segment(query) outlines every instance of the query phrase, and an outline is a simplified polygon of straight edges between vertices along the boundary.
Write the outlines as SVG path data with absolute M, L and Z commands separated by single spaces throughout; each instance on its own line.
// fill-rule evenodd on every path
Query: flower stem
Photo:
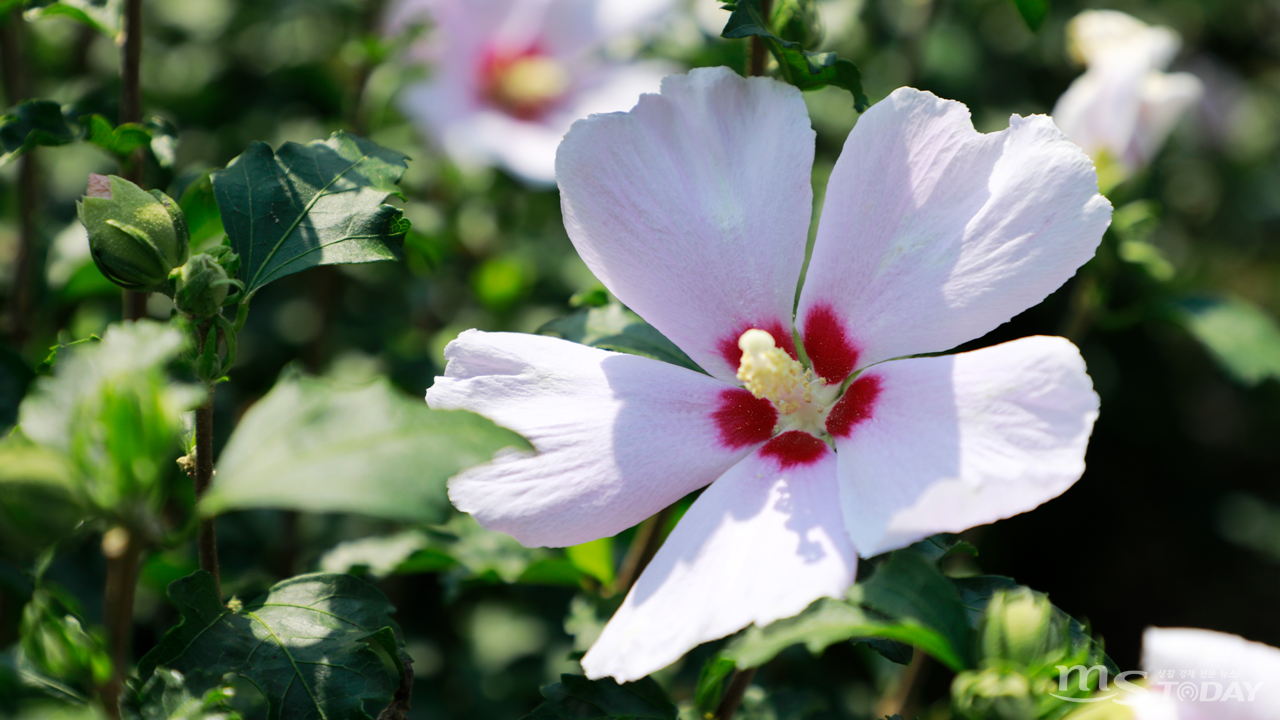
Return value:
M 769 51 L 764 39 L 758 36 L 753 36 L 751 40 L 748 70 L 748 75 L 755 76 L 764 76 Z M 760 0 L 759 4 L 760 14 L 767 25 L 770 20 L 772 0 Z
M 638 527 L 612 588 L 612 594 L 626 594 L 636 580 L 655 554 L 662 539 L 662 531 L 668 523 L 673 506 L 669 506 L 646 520 Z
M 108 642 L 112 664 L 112 677 L 100 691 L 104 709 L 110 718 L 119 718 L 119 699 L 127 672 L 132 625 L 132 616 L 143 543 L 124 526 L 117 526 L 103 534 L 102 551 L 106 561 L 106 577 L 104 589 L 103 620 L 108 632 Z
M 18 172 L 19 240 L 14 260 L 14 275 L 10 311 L 9 332 L 14 348 L 21 348 L 29 332 L 33 304 L 32 300 L 37 238 L 34 211 L 38 200 L 37 183 L 37 169 L 34 148 L 21 155 Z M 23 71 L 33 65 L 25 61 L 25 25 L 21 6 L 15 6 L 0 21 L 0 64 L 3 68 L 3 80 L 7 94 L 7 105 L 13 106 L 27 98 L 30 77 Z
M 716 720 L 731 720 L 738 709 L 745 693 L 759 668 L 751 668 L 746 670 L 736 670 L 733 675 L 717 709 L 715 715 Z
M 194 487 L 197 503 L 207 491 L 213 475 L 213 416 L 214 384 L 209 384 L 207 391 L 206 403 L 196 410 L 196 449 Z M 213 518 L 200 520 L 197 541 L 200 568 L 212 575 L 216 592 L 220 603 L 222 599 L 215 527 Z
M 142 36 L 141 26 L 142 0 L 126 0 L 123 14 L 124 36 L 121 54 L 121 81 L 119 123 L 141 123 L 140 71 Z M 123 315 L 126 320 L 137 320 L 146 316 L 147 293 L 125 290 L 123 294 Z M 140 148 L 129 158 L 121 162 L 121 176 L 142 187 L 142 152 Z
M 913 716 L 918 703 L 917 694 L 922 690 L 927 668 L 928 656 L 917 649 L 914 653 L 911 662 L 902 672 L 896 689 L 892 694 L 882 698 L 876 707 L 876 717 L 885 716 L 900 715 L 904 717 Z

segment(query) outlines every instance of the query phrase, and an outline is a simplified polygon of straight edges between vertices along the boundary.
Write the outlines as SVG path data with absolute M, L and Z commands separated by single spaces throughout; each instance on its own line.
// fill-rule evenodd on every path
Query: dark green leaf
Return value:
M 329 380 L 285 374 L 275 387 L 246 413 L 220 456 L 213 485 L 200 506 L 206 516 L 237 509 L 267 507 L 316 512 L 350 512 L 391 519 L 433 523 L 445 520 L 449 506 L 444 483 L 463 469 L 490 460 L 496 451 L 506 447 L 529 448 L 519 436 L 469 412 L 431 410 L 422 400 L 405 397 L 384 380 L 354 389 Z
M 187 674 L 195 672 L 216 676 L 234 672 L 250 681 L 261 691 L 268 705 L 268 719 L 371 720 L 388 704 L 400 682 L 399 671 L 383 661 L 384 654 L 398 644 L 399 630 L 391 619 L 392 606 L 378 590 L 364 581 L 345 575 L 323 574 L 304 575 L 277 583 L 264 596 L 241 606 L 234 600 L 227 607 L 218 603 L 212 578 L 202 570 L 169 586 L 169 596 L 183 618 L 139 664 L 139 676 L 149 678 L 161 666 Z
M 817 654 L 831 644 L 851 639 L 884 638 L 907 643 L 919 648 L 953 669 L 964 668 L 962 656 L 943 634 L 913 619 L 898 621 L 886 620 L 847 601 L 824 598 L 817 601 L 799 615 L 778 621 L 763 628 L 752 626 L 732 640 L 722 653 L 725 657 L 734 660 L 739 668 L 758 667 L 792 645 L 804 644 L 811 653 Z
M 287 143 L 275 154 L 266 143 L 256 142 L 225 168 L 212 174 L 214 191 L 231 246 L 243 259 L 239 279 L 245 282 L 248 296 L 275 279 L 318 265 L 360 263 L 396 259 L 403 232 L 400 210 L 382 202 L 397 191 L 396 185 L 407 166 L 408 157 L 356 136 L 338 131 L 326 141 L 314 141 L 306 145 Z
M 72 533 L 89 512 L 78 496 L 74 470 L 63 454 L 55 450 L 25 444 L 12 437 L 0 443 L 0 554 L 16 559 L 29 558 Z
M 866 581 L 858 583 L 850 594 L 851 598 L 899 623 L 911 625 L 916 624 L 933 632 L 945 640 L 946 647 L 954 653 L 951 659 L 934 656 L 955 669 L 972 666 L 973 631 L 967 619 L 964 606 L 954 586 L 938 569 L 935 563 L 916 553 L 896 550 L 876 567 L 875 573 Z M 929 648 L 917 645 L 931 654 Z
M 137 693 L 128 692 L 121 703 L 122 716 L 126 720 L 240 720 L 241 715 L 229 709 L 229 704 L 234 696 L 234 691 L 229 682 L 201 682 L 208 679 L 202 672 L 189 678 L 181 673 L 165 668 L 158 668 Z
M 119 157 L 126 157 L 139 148 L 150 145 L 152 138 L 150 131 L 144 125 L 136 123 L 126 123 L 114 128 L 104 116 L 94 114 L 88 118 L 86 124 L 86 140 Z
M 589 680 L 582 676 L 563 674 L 560 682 L 543 687 L 541 691 L 548 701 L 526 717 L 538 720 L 557 718 L 568 720 L 624 719 L 631 720 L 676 720 L 679 713 L 661 688 L 650 678 L 620 685 L 610 678 Z
M 847 90 L 854 96 L 854 108 L 859 112 L 865 111 L 870 105 L 862 87 L 860 72 L 852 62 L 838 58 L 835 52 L 808 52 L 798 43 L 784 40 L 771 32 L 760 11 L 758 0 L 740 0 L 725 5 L 732 13 L 722 33 L 722 37 L 733 40 L 760 36 L 777 62 L 780 76 L 787 82 L 803 90 L 817 89 L 831 85 Z
M 1172 304 L 1172 316 L 1204 345 L 1223 368 L 1235 379 L 1248 385 L 1255 385 L 1268 378 L 1280 379 L 1280 328 L 1273 317 L 1254 305 L 1241 299 L 1205 296 L 1184 297 Z
M 1049 9 L 1049 0 L 1012 0 L 1028 27 L 1033 31 L 1038 31 L 1042 26 L 1047 16 Z
M 0 347 L 0 436 L 4 436 L 17 421 L 19 406 L 35 373 L 18 354 L 5 347 Z
M 64 114 L 60 104 L 47 100 L 28 100 L 16 105 L 0 118 L 0 147 L 3 151 L 0 161 L 0 166 L 36 146 L 58 146 L 68 144 L 78 139 L 80 130 Z
M 956 535 L 948 533 L 941 533 L 912 544 L 906 550 L 913 552 L 936 564 L 940 562 L 947 557 L 957 554 L 978 555 L 978 551 L 973 545 L 959 539 Z
M 114 40 L 120 40 L 123 0 L 28 0 L 27 7 L 24 17 L 28 20 L 36 20 L 54 17 L 66 17 L 85 24 L 110 37 Z
M 211 172 L 205 171 L 181 188 L 178 197 L 178 203 L 188 224 L 192 253 L 208 251 L 209 240 L 225 233 L 219 212 L 211 178 Z
M 585 308 L 547 323 L 538 330 L 539 334 L 562 338 L 594 347 L 648 357 L 702 372 L 701 368 L 672 342 L 638 316 L 617 303 L 611 303 L 605 306 Z
M 911 645 L 898 641 L 885 638 L 868 638 L 859 641 L 875 651 L 886 659 L 897 664 L 906 665 L 910 663 L 914 656 L 914 650 Z

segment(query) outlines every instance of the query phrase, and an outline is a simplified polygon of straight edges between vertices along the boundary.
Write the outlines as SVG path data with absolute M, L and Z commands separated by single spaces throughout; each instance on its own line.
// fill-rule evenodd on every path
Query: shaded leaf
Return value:
M 72 688 L 81 696 L 89 696 L 112 676 L 112 663 L 108 655 L 104 634 L 100 628 L 87 627 L 83 620 L 74 610 L 74 600 L 66 593 L 52 586 L 41 583 L 23 608 L 20 635 L 21 660 L 40 677 L 54 678 Z
M 7 434 L 9 429 L 17 422 L 19 406 L 34 376 L 33 372 L 20 355 L 6 347 L 0 347 L 0 436 Z
M 96 114 L 88 117 L 86 124 L 86 140 L 119 157 L 126 157 L 139 148 L 150 145 L 152 138 L 150 130 L 144 125 L 137 123 L 125 123 L 115 128 L 105 117 Z
M 620 685 L 610 678 L 589 680 L 582 676 L 563 674 L 560 682 L 543 687 L 541 691 L 547 701 L 526 718 L 541 720 L 555 718 L 566 720 L 605 720 L 613 718 L 632 720 L 676 720 L 678 711 L 655 681 L 647 677 L 637 681 Z
M 1204 296 L 1184 297 L 1172 304 L 1172 316 L 1206 347 L 1221 367 L 1237 380 L 1248 385 L 1255 385 L 1268 378 L 1280 378 L 1280 327 L 1272 317 L 1258 307 L 1242 299 Z
M 194 672 L 217 676 L 233 672 L 252 682 L 262 693 L 268 705 L 268 720 L 350 719 L 371 720 L 390 702 L 400 682 L 400 670 L 383 661 L 384 656 L 396 657 L 399 631 L 389 614 L 394 610 L 383 594 L 364 581 L 346 575 L 316 574 L 299 576 L 276 584 L 262 597 L 238 607 L 234 601 L 229 607 L 219 604 L 210 574 L 200 571 L 169 586 L 169 596 L 183 618 L 139 664 L 139 676 L 149 678 L 161 666 L 189 675 Z
M 529 448 L 519 436 L 476 415 L 460 411 L 432 411 L 421 399 L 410 399 L 393 389 L 385 379 L 364 387 L 351 388 L 329 380 L 285 374 L 273 389 L 246 413 L 220 456 L 214 481 L 200 508 L 206 516 L 237 509 L 269 507 L 314 512 L 351 512 L 390 519 L 433 523 L 445 520 L 449 506 L 445 488 L 447 479 L 461 470 L 489 460 L 497 450 L 507 447 Z
M 305 144 L 285 143 L 276 154 L 266 143 L 256 142 L 224 169 L 212 174 L 213 188 L 231 246 L 243 259 L 239 275 L 250 297 L 267 282 L 317 265 L 361 263 L 395 259 L 405 229 L 399 209 L 382 203 L 390 194 L 397 194 L 396 184 L 407 167 L 408 157 L 362 138 L 339 131 L 326 140 Z
M 849 91 L 854 96 L 854 108 L 861 113 L 870 106 L 862 86 L 860 72 L 851 61 L 838 58 L 835 52 L 808 52 L 798 43 L 782 39 L 771 32 L 761 13 L 758 0 L 739 0 L 723 6 L 732 11 L 721 36 L 727 39 L 759 37 L 764 41 L 775 59 L 782 79 L 802 90 L 810 90 L 832 85 Z
M 1012 0 L 1027 26 L 1033 31 L 1038 31 L 1042 26 L 1048 14 L 1049 6 L 1049 0 Z
M 586 308 L 549 322 L 539 328 L 538 333 L 604 349 L 647 357 L 702 372 L 701 368 L 672 342 L 634 313 L 615 302 L 603 306 Z
M 695 690 L 694 705 L 698 717 L 707 717 L 714 714 L 720 704 L 725 686 L 725 681 L 733 672 L 737 666 L 734 660 L 717 654 L 708 659 L 701 669 L 697 685 Z
M 939 563 L 947 557 L 958 554 L 964 554 L 976 557 L 978 553 L 977 549 L 968 542 L 960 540 L 958 536 L 950 533 L 940 533 L 912 544 L 906 550 L 915 553 L 936 564 Z
M 226 682 L 200 682 L 206 679 L 201 673 L 190 682 L 188 677 L 179 672 L 165 668 L 158 668 L 141 689 L 135 693 L 127 693 L 121 704 L 122 715 L 125 720 L 240 720 L 241 716 L 230 709 L 228 705 L 234 695 L 234 689 Z
M 115 40 L 119 40 L 122 30 L 122 0 L 28 0 L 24 18 L 30 21 L 58 17 L 69 18 L 85 24 Z
M 1 554 L 14 559 L 29 558 L 72 533 L 88 514 L 88 510 L 78 497 L 74 470 L 63 454 L 53 450 L 23 443 L 12 437 L 0 442 L 0 544 Z
M 27 100 L 9 109 L 0 119 L 0 147 L 3 151 L 0 161 L 0 165 L 7 163 L 19 155 L 37 146 L 60 146 L 76 141 L 80 135 L 79 130 L 65 114 L 58 103 L 47 100 Z
M 934 656 L 955 669 L 972 666 L 973 633 L 958 592 L 947 577 L 941 574 L 935 563 L 910 550 L 893 552 L 877 566 L 874 574 L 866 580 L 857 584 L 850 594 L 850 598 L 890 618 L 897 623 L 922 626 L 945 640 L 945 647 L 952 652 L 950 658 Z M 927 652 L 934 653 L 924 646 L 916 645 Z M 899 637 L 893 639 L 909 641 Z

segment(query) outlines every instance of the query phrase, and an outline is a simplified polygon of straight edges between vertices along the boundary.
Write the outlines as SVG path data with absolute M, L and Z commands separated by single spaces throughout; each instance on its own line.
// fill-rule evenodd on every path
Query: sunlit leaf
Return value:
M 231 245 L 243 260 L 238 279 L 245 281 L 248 297 L 273 280 L 317 265 L 361 263 L 396 259 L 405 229 L 400 209 L 383 203 L 389 195 L 398 194 L 396 184 L 407 167 L 407 156 L 346 132 L 337 132 L 325 141 L 314 141 L 305 145 L 286 143 L 276 153 L 264 142 L 251 143 L 249 149 L 211 177 L 215 194 Z
M 1273 317 L 1249 302 L 1236 298 L 1198 296 L 1180 299 L 1173 304 L 1173 316 L 1198 340 L 1206 347 L 1217 362 L 1234 378 L 1248 385 L 1255 385 L 1268 378 L 1280 378 L 1280 328 Z
M 28 0 L 24 18 L 30 21 L 48 18 L 65 17 L 85 24 L 110 37 L 114 40 L 118 40 L 122 31 L 122 16 L 123 0 Z
M 591 680 L 577 675 L 563 674 L 560 682 L 545 686 L 540 690 L 547 701 L 526 718 L 536 720 L 560 719 L 565 720 L 612 720 L 676 720 L 678 712 L 659 685 L 650 678 L 620 685 L 610 678 Z
M 4 151 L 0 159 L 1 166 L 19 155 L 37 146 L 60 146 L 76 141 L 80 134 L 79 128 L 66 116 L 58 103 L 47 100 L 27 100 L 9 109 L 0 119 L 0 150 Z
M 150 678 L 157 668 L 168 668 L 190 676 L 194 673 L 217 677 L 233 672 L 252 682 L 266 698 L 269 720 L 371 720 L 389 703 L 401 677 L 383 658 L 397 657 L 401 643 L 397 626 L 389 615 L 394 610 L 383 594 L 368 583 L 348 575 L 314 574 L 295 577 L 274 585 L 263 597 L 244 603 L 219 604 L 210 574 L 200 571 L 169 586 L 169 597 L 183 618 L 139 663 L 139 677 Z
M 497 450 L 507 447 L 528 448 L 522 438 L 476 415 L 460 411 L 432 411 L 422 400 L 403 396 L 384 380 L 355 389 L 333 381 L 286 373 L 275 387 L 245 414 L 218 461 L 215 479 L 201 506 L 203 514 L 212 515 L 236 509 L 269 507 L 315 512 L 351 512 L 390 519 L 433 523 L 444 521 L 449 505 L 445 488 L 446 480 L 461 470 L 489 460 Z
M 228 704 L 234 696 L 234 689 L 221 681 L 213 683 L 211 687 L 199 687 L 199 683 L 194 687 L 182 673 L 165 668 L 158 668 L 138 692 L 128 694 L 121 703 L 122 717 L 126 720 L 240 720 L 241 715 L 228 709 Z M 201 678 L 208 677 L 201 673 Z
M 594 347 L 643 356 L 695 370 L 702 371 L 680 348 L 639 317 L 618 303 L 611 303 L 598 307 L 585 308 L 547 323 L 538 329 L 539 334 L 562 338 Z
M 777 62 L 780 78 L 802 90 L 818 89 L 830 85 L 845 89 L 853 95 L 855 109 L 861 113 L 870 106 L 863 89 L 859 70 L 850 60 L 838 58 L 835 52 L 807 52 L 799 43 L 786 40 L 772 33 L 761 13 L 758 0 L 740 0 L 723 5 L 732 12 L 721 35 L 727 39 L 762 38 Z
M 599 581 L 603 585 L 607 587 L 613 584 L 615 574 L 613 552 L 613 537 L 605 537 L 586 543 L 569 547 L 565 549 L 566 556 L 575 568 Z
M 137 123 L 126 123 L 117 127 L 112 125 L 105 117 L 96 114 L 81 120 L 86 123 L 86 140 L 119 157 L 126 157 L 139 148 L 150 145 L 152 140 L 151 131 L 144 125 Z

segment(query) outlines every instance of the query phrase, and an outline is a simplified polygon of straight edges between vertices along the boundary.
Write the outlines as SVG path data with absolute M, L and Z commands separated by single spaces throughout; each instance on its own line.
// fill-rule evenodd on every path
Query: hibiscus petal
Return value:
M 716 417 L 717 409 L 749 422 L 752 416 L 722 402 L 723 393 L 746 393 L 694 371 L 642 357 L 614 353 L 544 336 L 466 331 L 446 347 L 447 369 L 426 396 L 432 409 L 469 409 L 525 436 L 538 452 L 510 453 L 451 479 L 449 494 L 456 508 L 472 514 L 484 527 L 510 534 L 527 546 L 569 546 L 618 533 L 715 479 L 769 437 L 739 432 L 730 438 L 725 421 Z M 776 416 L 763 418 L 769 431 Z
M 723 637 L 753 623 L 761 626 L 798 613 L 819 597 L 843 597 L 856 573 L 856 553 L 844 531 L 838 505 L 835 455 L 819 441 L 806 435 L 820 446 L 818 455 L 796 463 L 760 451 L 736 465 L 698 497 L 663 545 L 582 662 L 588 677 L 611 676 L 622 682 L 638 679 L 670 664 L 698 644 Z
M 851 538 L 865 556 L 899 548 L 938 532 L 956 532 L 1030 510 L 1065 491 L 1083 474 L 1085 449 L 1099 405 L 1078 350 L 1066 339 L 1040 336 L 1026 338 L 963 354 L 899 360 L 873 367 L 860 375 L 851 391 L 869 383 L 876 386 L 865 407 L 840 429 L 828 425 L 836 436 L 842 505 Z
M 943 351 L 982 335 L 1049 295 L 1092 256 L 1110 219 L 1110 204 L 1098 193 L 1093 163 L 1043 116 L 1012 117 L 1008 130 L 985 135 L 975 132 L 964 105 L 903 87 L 865 113 L 849 136 L 832 174 L 799 306 L 798 321 L 806 345 L 837 346 L 841 357 L 856 356 L 856 368 L 904 355 Z M 810 354 L 821 374 L 822 352 Z M 834 317 L 836 323 L 814 321 Z
M 665 334 L 711 374 L 732 382 L 740 357 L 736 342 L 743 331 L 755 326 L 782 335 L 775 340 L 789 345 L 794 291 L 803 261 L 811 208 L 810 172 L 815 140 L 799 90 L 766 78 L 742 78 L 726 68 L 707 68 L 664 79 L 661 95 L 644 95 L 631 113 L 599 115 L 575 123 L 560 146 L 555 167 L 567 232 L 587 265 L 616 296 Z
M 1165 695 L 1164 683 L 1173 685 L 1168 695 L 1177 700 L 1179 720 L 1273 720 L 1280 716 L 1280 685 L 1275 680 L 1280 677 L 1280 649 L 1229 634 L 1190 628 L 1148 628 L 1143 635 L 1143 668 L 1153 675 L 1146 681 L 1150 695 Z M 1153 674 L 1161 670 L 1175 670 L 1176 677 L 1163 679 Z M 1186 671 L 1194 671 L 1190 684 L 1182 674 Z M 1215 673 L 1210 680 L 1204 680 L 1209 672 Z M 1139 713 L 1138 718 L 1148 717 Z

